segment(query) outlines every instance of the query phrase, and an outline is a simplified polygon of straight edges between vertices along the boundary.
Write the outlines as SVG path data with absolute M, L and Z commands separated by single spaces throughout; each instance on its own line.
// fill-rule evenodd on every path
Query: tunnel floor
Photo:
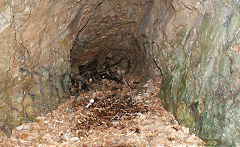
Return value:
M 87 76 L 83 79 L 84 71 L 80 77 L 74 77 L 73 84 L 71 88 L 71 98 L 52 112 L 44 116 L 39 116 L 31 123 L 24 124 L 14 129 L 11 138 L 6 140 L 2 139 L 0 145 L 9 146 L 57 146 L 156 146 L 160 145 L 169 146 L 204 146 L 204 142 L 193 134 L 191 135 L 188 128 L 180 126 L 171 113 L 167 112 L 163 107 L 160 100 L 157 96 L 160 89 L 161 81 L 160 75 L 142 83 L 140 77 L 128 73 L 124 78 L 115 73 L 109 71 L 98 75 L 94 79 Z

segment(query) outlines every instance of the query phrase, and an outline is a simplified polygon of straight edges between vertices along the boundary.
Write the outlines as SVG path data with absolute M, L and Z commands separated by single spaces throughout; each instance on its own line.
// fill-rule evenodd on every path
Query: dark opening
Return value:
M 121 21 L 117 15 L 113 17 L 107 18 L 104 17 L 92 19 L 79 33 L 75 41 L 75 44 L 71 51 L 71 81 L 73 86 L 80 82 L 80 81 L 84 83 L 82 86 L 83 89 L 79 88 L 80 90 L 84 90 L 87 85 L 85 81 L 99 82 L 103 79 L 113 80 L 118 83 L 122 83 L 127 80 L 129 74 L 134 75 L 139 77 L 140 81 L 136 81 L 142 84 L 149 78 L 151 78 L 156 72 L 153 73 L 151 69 L 156 68 L 150 56 L 147 54 L 145 46 L 148 43 L 144 37 L 140 32 L 137 24 L 133 22 L 125 22 Z M 72 93 L 76 93 L 77 91 L 71 90 Z
M 73 103 L 73 108 L 78 109 L 86 108 L 93 113 L 89 114 L 82 113 L 88 116 L 84 120 L 79 122 L 76 129 L 84 130 L 89 129 L 91 125 L 96 126 L 106 125 L 107 127 L 111 126 L 112 120 L 131 119 L 137 115 L 138 112 L 143 113 L 148 112 L 149 109 L 144 104 L 144 100 L 140 101 L 131 98 L 139 93 L 147 88 L 143 87 L 147 80 L 156 76 L 160 77 L 161 76 L 160 72 L 153 61 L 151 57 L 146 51 L 146 47 L 148 43 L 144 35 L 140 33 L 139 25 L 134 22 L 122 21 L 119 16 L 97 17 L 97 16 L 90 19 L 86 25 L 79 32 L 75 41 L 75 43 L 71 51 L 71 82 L 70 93 L 76 99 Z M 90 109 L 92 104 L 94 108 Z M 80 134 L 80 136 L 85 134 Z

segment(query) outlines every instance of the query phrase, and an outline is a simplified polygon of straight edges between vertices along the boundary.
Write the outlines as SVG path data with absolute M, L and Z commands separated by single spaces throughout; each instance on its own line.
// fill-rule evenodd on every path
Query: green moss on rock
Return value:
M 184 124 L 182 125 L 189 127 L 192 131 L 195 127 L 196 129 L 196 123 L 195 118 L 192 112 L 191 113 L 191 109 L 186 105 L 188 104 L 182 103 L 180 104 L 178 104 L 176 111 L 177 121 L 178 119 L 179 123 Z
M 190 29 L 188 33 L 183 29 L 176 33 L 176 39 L 166 43 L 171 46 L 160 46 L 166 58 L 159 65 L 162 70 L 166 69 L 170 69 L 171 73 L 163 71 L 163 76 L 161 91 L 160 90 L 159 97 L 161 98 L 166 109 L 172 112 L 180 123 L 188 127 L 202 138 L 206 140 L 207 144 L 211 146 L 218 145 L 240 145 L 240 139 L 239 128 L 240 124 L 239 119 L 240 109 L 238 101 L 240 100 L 239 87 L 239 60 L 239 54 L 236 48 L 239 48 L 240 38 L 239 30 L 240 26 L 239 18 L 240 14 L 238 9 L 240 5 L 240 2 L 225 3 L 220 1 L 218 2 L 213 2 L 214 6 L 212 11 L 199 16 L 199 20 L 197 20 L 194 29 Z M 167 68 L 163 67 L 163 65 L 167 65 Z M 184 41 L 182 44 L 180 40 Z M 176 51 L 171 51 L 173 49 Z

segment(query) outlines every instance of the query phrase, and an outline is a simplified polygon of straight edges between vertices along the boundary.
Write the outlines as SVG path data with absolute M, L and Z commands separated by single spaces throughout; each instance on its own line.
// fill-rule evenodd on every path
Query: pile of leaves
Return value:
M 148 105 L 144 105 L 144 101 L 141 101 L 134 99 L 134 96 L 138 95 L 142 89 L 140 88 L 142 82 L 135 76 L 128 74 L 130 65 L 129 61 L 124 58 L 113 58 L 106 57 L 105 62 L 100 63 L 96 60 L 78 67 L 78 71 L 72 74 L 72 86 L 70 90 L 72 95 L 76 97 L 72 104 L 72 108 L 76 111 L 82 110 L 79 118 L 75 118 L 78 120 L 74 129 L 79 131 L 79 136 L 83 136 L 86 135 L 85 131 L 99 126 L 107 128 L 113 126 L 113 121 L 126 120 L 130 120 L 135 118 L 138 114 L 142 114 L 149 111 Z M 136 87 L 137 87 L 141 89 L 136 89 Z
M 141 93 L 139 90 L 130 88 L 123 84 L 118 83 L 114 81 L 110 81 L 105 79 L 102 85 L 98 85 L 98 89 L 101 89 L 101 91 L 98 90 L 94 91 L 89 91 L 84 93 L 80 93 L 77 99 L 74 100 L 72 104 L 73 109 L 76 111 L 82 110 L 80 117 L 76 119 L 78 120 L 74 129 L 79 130 L 79 136 L 87 135 L 85 131 L 94 128 L 99 127 L 103 127 L 107 128 L 112 127 L 114 122 L 124 120 L 130 120 L 136 118 L 139 114 L 143 114 L 149 111 L 148 104 L 144 105 L 144 101 L 138 100 L 134 97 Z M 104 83 L 108 84 L 112 83 L 113 86 L 105 85 Z M 91 100 L 94 101 L 92 105 L 90 102 Z M 91 107 L 88 107 L 90 103 Z

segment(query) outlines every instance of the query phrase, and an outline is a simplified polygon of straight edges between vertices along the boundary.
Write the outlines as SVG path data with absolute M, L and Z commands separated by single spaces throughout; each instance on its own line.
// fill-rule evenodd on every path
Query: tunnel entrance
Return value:
M 72 86 L 70 89 L 71 95 L 78 95 L 79 91 L 89 90 L 93 88 L 89 84 L 89 82 L 94 83 L 101 83 L 101 80 L 104 79 L 110 80 L 120 84 L 124 84 L 130 87 L 130 82 L 129 75 L 137 76 L 140 80 L 134 81 L 135 85 L 143 86 L 143 83 L 147 81 L 147 79 L 160 74 L 155 64 L 149 55 L 147 54 L 145 46 L 147 43 L 146 39 L 140 33 L 139 27 L 135 22 L 127 21 L 122 21 L 119 16 L 115 15 L 116 16 L 108 17 L 97 16 L 90 19 L 86 25 L 79 31 L 71 51 L 71 82 Z M 155 71 L 153 74 L 153 68 Z
M 161 77 L 160 71 L 146 51 L 145 46 L 147 42 L 141 34 L 137 24 L 135 22 L 123 21 L 116 15 L 112 17 L 98 17 L 92 18 L 84 28 L 80 30 L 78 34 L 71 52 L 71 81 L 70 94 L 75 99 L 72 104 L 75 111 L 84 110 L 88 111 L 81 111 L 82 115 L 84 115 L 84 119 L 80 118 L 75 128 L 77 130 L 82 130 L 78 132 L 80 136 L 86 136 L 87 134 L 86 130 L 96 127 L 106 127 L 106 129 L 114 125 L 114 122 L 122 120 L 130 120 L 141 114 L 147 113 L 150 109 L 145 98 L 137 99 L 142 95 L 149 91 L 147 83 L 150 84 L 160 87 Z M 156 96 L 158 91 L 158 87 L 155 87 L 150 90 Z M 148 83 L 153 77 L 156 81 Z
M 97 80 L 105 74 L 110 72 L 114 74 L 121 74 L 122 76 L 129 73 L 133 73 L 146 78 L 148 74 L 148 65 L 150 65 L 150 55 L 148 58 L 144 46 L 144 39 L 138 33 L 139 31 L 134 22 L 123 22 L 118 20 L 117 16 L 114 18 L 103 18 L 99 20 L 93 20 L 94 22 L 85 27 L 84 30 L 79 33 L 78 38 L 76 38 L 75 43 L 71 51 L 71 76 L 73 77 L 77 74 L 81 73 L 82 74 L 88 69 L 92 69 L 88 75 L 84 74 L 84 77 L 90 78 L 91 74 L 95 74 Z M 103 25 L 98 26 L 102 23 Z M 148 62 L 146 61 L 149 57 Z

